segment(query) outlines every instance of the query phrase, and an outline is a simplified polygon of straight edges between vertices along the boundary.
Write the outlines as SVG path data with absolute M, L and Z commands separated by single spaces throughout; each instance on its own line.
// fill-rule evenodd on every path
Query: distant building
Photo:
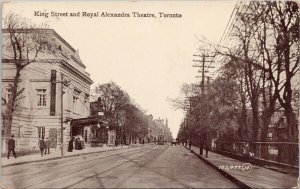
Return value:
M 154 122 L 157 128 L 156 127 L 157 135 L 164 135 L 164 139 L 168 141 L 172 140 L 172 135 L 170 131 L 170 128 L 168 126 L 168 121 L 166 117 L 166 120 L 159 118 L 158 119 L 154 119 Z
M 21 71 L 21 78 L 19 82 L 19 89 L 25 88 L 21 97 L 18 101 L 18 108 L 15 112 L 13 117 L 12 132 L 15 135 L 17 143 L 17 150 L 34 150 L 38 149 L 38 139 L 41 137 L 50 137 L 52 147 L 60 146 L 61 116 L 61 94 L 63 97 L 63 112 L 64 144 L 66 145 L 71 136 L 83 135 L 89 129 L 80 127 L 76 125 L 72 128 L 69 121 L 76 119 L 84 118 L 90 115 L 90 106 L 89 101 L 90 91 L 90 87 L 93 82 L 90 77 L 89 73 L 85 72 L 86 67 L 81 60 L 78 52 L 74 48 L 52 29 L 31 29 L 26 32 L 44 32 L 55 46 L 45 46 L 39 54 L 35 62 L 30 64 Z M 6 47 L 10 42 L 8 36 L 9 34 L 7 30 L 2 30 L 2 47 L 3 51 L 2 62 L 2 95 L 8 102 L 11 92 L 10 84 L 12 83 L 15 73 L 15 67 L 10 57 L 12 53 L 11 49 Z M 47 54 L 49 50 L 53 50 L 54 54 Z M 5 105 L 2 100 L 2 108 L 5 109 Z M 65 84 L 62 85 L 63 91 L 61 90 L 62 80 Z

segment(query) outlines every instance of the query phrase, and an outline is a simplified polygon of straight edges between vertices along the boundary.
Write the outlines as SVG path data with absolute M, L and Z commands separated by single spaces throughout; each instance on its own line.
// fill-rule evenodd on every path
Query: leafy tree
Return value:
M 124 142 L 124 137 L 128 136 L 136 138 L 141 138 L 147 135 L 148 129 L 151 125 L 148 118 L 143 110 L 130 98 L 130 96 L 115 83 L 111 81 L 112 82 L 97 85 L 94 90 L 95 96 L 100 97 L 101 101 L 101 105 L 105 114 L 105 118 L 108 120 L 109 128 L 117 131 L 117 135 L 121 138 L 122 137 Z M 122 115 L 119 113 L 123 111 L 126 114 Z M 120 134 L 123 133 L 123 136 Z

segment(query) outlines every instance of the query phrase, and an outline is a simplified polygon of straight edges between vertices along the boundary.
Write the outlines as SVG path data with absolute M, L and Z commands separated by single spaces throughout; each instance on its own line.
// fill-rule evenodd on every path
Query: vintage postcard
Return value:
M 300 88 L 299 43 L 299 4 L 295 1 L 237 1 L 233 0 L 165 1 L 5 1 L 2 5 L 1 85 L 2 89 L 1 128 L 1 188 L 11 189 L 18 188 L 211 188 L 293 188 L 298 186 L 299 168 L 299 92 Z

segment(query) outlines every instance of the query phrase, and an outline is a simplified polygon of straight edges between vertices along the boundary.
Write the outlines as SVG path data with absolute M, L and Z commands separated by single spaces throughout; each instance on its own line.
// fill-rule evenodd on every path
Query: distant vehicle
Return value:
M 158 138 L 157 144 L 160 145 L 164 145 L 165 141 L 164 139 L 164 135 L 159 135 Z
M 177 143 L 177 142 L 174 138 L 171 142 L 172 145 L 176 144 L 175 145 L 176 147 Z

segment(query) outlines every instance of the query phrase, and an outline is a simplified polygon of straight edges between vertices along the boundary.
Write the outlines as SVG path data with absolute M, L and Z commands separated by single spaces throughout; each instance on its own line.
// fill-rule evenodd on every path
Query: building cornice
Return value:
M 63 59 L 39 59 L 34 62 L 30 63 L 32 64 L 37 63 L 43 63 L 41 62 L 48 63 L 57 63 L 61 66 L 67 69 L 74 74 L 79 77 L 80 77 L 86 82 L 90 85 L 93 84 L 93 81 L 86 75 L 79 71 L 65 60 Z M 12 63 L 15 61 L 12 59 L 2 59 L 2 62 L 5 63 Z
M 62 59 L 60 62 L 61 63 L 60 65 L 65 68 L 69 70 L 71 72 L 78 76 L 79 76 L 90 85 L 94 83 L 93 82 L 90 78 L 79 71 L 67 62 L 66 61 Z
M 72 55 L 71 54 L 71 58 L 78 64 L 84 68 L 86 68 L 86 66 L 74 56 Z

